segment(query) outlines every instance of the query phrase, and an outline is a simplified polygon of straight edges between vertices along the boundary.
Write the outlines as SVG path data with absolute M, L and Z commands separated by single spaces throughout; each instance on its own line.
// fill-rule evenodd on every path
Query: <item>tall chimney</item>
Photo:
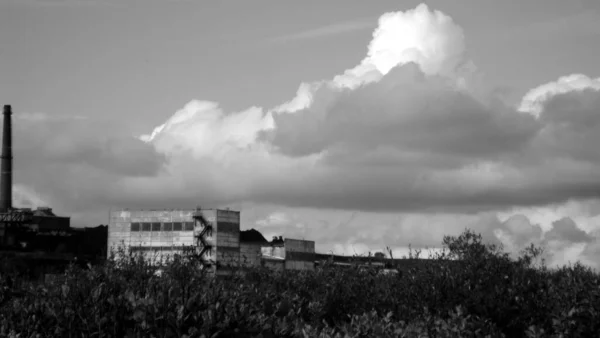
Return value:
M 12 152 L 12 134 L 11 119 L 12 111 L 10 105 L 4 105 L 3 112 L 3 130 L 2 147 L 0 171 L 0 212 L 8 212 L 12 207 L 12 159 L 13 161 Z

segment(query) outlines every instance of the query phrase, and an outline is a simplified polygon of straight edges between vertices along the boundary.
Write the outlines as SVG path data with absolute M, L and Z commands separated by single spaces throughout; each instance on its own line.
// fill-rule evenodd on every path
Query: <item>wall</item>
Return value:
M 262 243 L 246 243 L 242 242 L 240 245 L 240 263 L 245 266 L 259 266 L 261 261 L 261 255 L 262 257 L 261 249 Z
M 216 217 L 216 226 L 214 227 L 216 230 L 216 260 L 223 266 L 236 266 L 239 264 L 240 252 L 240 244 L 239 240 L 240 226 L 240 213 L 236 211 L 222 210 L 217 210 Z
M 263 266 L 276 271 L 280 271 L 284 270 L 285 266 L 285 262 L 284 260 L 268 258 L 263 258 L 262 261 Z
M 38 230 L 70 230 L 70 217 L 46 216 L 32 216 L 33 220 L 32 223 L 37 225 Z
M 192 216 L 195 210 L 123 210 L 111 212 L 108 233 L 108 250 L 115 249 L 121 245 L 127 250 L 134 246 L 136 250 L 141 250 L 148 257 L 153 257 L 157 255 L 163 257 L 182 252 L 183 247 L 194 246 L 194 220 Z M 216 210 L 202 210 L 206 219 L 210 222 L 216 222 Z M 208 254 L 214 256 L 214 252 Z
M 315 242 L 302 240 L 290 239 L 286 238 L 284 242 L 285 252 L 285 268 L 293 270 L 314 270 L 315 252 Z
M 267 257 L 272 257 L 281 258 L 285 259 L 285 247 L 281 246 L 262 246 L 261 248 L 261 252 L 262 256 Z

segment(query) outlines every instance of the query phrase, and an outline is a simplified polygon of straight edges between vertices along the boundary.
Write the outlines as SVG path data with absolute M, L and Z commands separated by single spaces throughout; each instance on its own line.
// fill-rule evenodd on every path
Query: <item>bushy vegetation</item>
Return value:
M 600 333 L 600 276 L 579 264 L 555 270 L 533 265 L 541 252 L 532 246 L 515 260 L 494 246 L 485 245 L 479 235 L 466 230 L 461 236 L 444 238 L 446 251 L 427 263 L 405 269 L 398 267 L 398 274 L 384 274 L 374 268 L 358 268 L 342 269 L 326 266 L 310 271 L 297 272 L 293 271 L 273 272 L 259 267 L 227 278 L 211 278 L 198 269 L 193 255 L 176 257 L 165 264 L 160 275 L 156 275 L 156 267 L 140 256 L 111 257 L 103 266 L 80 268 L 71 266 L 61 279 L 45 283 L 16 283 L 19 277 L 14 277 L 10 285 L 0 284 L 0 337 L 593 337 Z

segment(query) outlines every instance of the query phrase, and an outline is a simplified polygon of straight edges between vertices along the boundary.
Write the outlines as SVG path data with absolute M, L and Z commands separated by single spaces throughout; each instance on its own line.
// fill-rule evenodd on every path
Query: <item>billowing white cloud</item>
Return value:
M 345 75 L 363 74 L 375 68 L 383 75 L 388 74 L 393 68 L 413 62 L 419 65 L 422 71 L 428 75 L 434 75 L 441 74 L 445 75 L 454 73 L 463 60 L 464 46 L 464 37 L 462 29 L 453 22 L 452 18 L 439 11 L 431 10 L 424 3 L 414 9 L 404 12 L 400 11 L 383 14 L 379 19 L 378 25 L 373 34 L 373 38 L 369 44 L 367 56 L 358 66 L 350 70 L 346 71 Z

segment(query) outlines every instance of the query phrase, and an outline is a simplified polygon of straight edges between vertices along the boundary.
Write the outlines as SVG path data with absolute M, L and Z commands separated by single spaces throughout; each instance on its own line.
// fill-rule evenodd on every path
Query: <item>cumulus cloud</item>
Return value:
M 544 239 L 547 241 L 567 241 L 571 243 L 588 243 L 593 241 L 593 237 L 588 234 L 584 231 L 578 228 L 576 224 L 572 219 L 568 218 L 563 218 L 559 220 L 554 222 L 552 230 L 545 234 Z
M 539 117 L 546 108 L 547 101 L 561 94 L 565 94 L 587 90 L 600 91 L 600 78 L 594 79 L 582 74 L 575 74 L 561 77 L 556 81 L 547 83 L 532 89 L 526 93 L 521 102 L 518 109 L 519 111 L 529 113 Z
M 465 45 L 463 30 L 453 22 L 452 18 L 439 11 L 430 10 L 426 5 L 422 4 L 411 10 L 386 13 L 379 18 L 378 26 L 373 33 L 373 38 L 369 44 L 367 57 L 356 67 L 348 71 L 344 74 L 361 74 L 363 69 L 377 69 L 383 76 L 399 65 L 403 65 L 413 62 L 418 64 L 423 72 L 428 75 L 441 74 L 450 74 L 456 71 L 458 65 L 462 62 Z
M 216 102 L 193 101 L 143 139 L 170 158 L 170 175 L 154 186 L 187 184 L 213 193 L 220 202 L 240 200 L 310 207 L 389 211 L 440 210 L 448 212 L 490 210 L 518 205 L 541 205 L 576 198 L 594 198 L 599 192 L 598 152 L 593 150 L 596 123 L 600 118 L 594 111 L 600 92 L 595 80 L 579 76 L 566 77 L 532 90 L 516 108 L 503 103 L 491 86 L 482 85 L 476 67 L 468 60 L 464 32 L 448 15 L 421 5 L 412 10 L 384 14 L 380 19 L 365 57 L 358 65 L 331 79 L 302 84 L 293 99 L 273 109 L 254 107 L 235 113 L 224 112 Z M 128 181 L 131 187 L 153 185 L 148 180 Z M 200 169 L 190 174 L 189 167 Z M 214 187 L 214 181 L 225 187 Z

